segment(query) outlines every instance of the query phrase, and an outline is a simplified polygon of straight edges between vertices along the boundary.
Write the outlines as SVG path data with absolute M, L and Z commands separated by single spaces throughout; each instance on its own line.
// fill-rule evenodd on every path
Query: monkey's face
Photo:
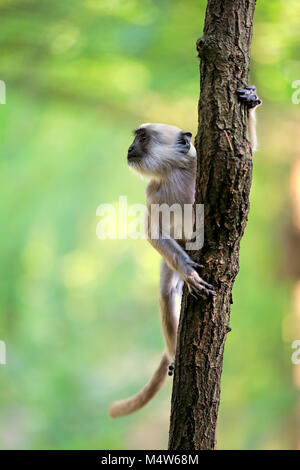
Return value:
M 158 179 L 165 177 L 171 172 L 179 168 L 183 169 L 195 164 L 196 151 L 194 147 L 191 143 L 192 134 L 173 126 L 162 124 L 144 124 L 134 131 L 135 136 L 133 141 L 128 150 L 128 164 L 130 168 L 143 175 Z

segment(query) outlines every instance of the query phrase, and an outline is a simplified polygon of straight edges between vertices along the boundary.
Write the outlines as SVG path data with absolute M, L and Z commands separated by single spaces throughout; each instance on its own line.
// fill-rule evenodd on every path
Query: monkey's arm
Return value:
M 172 238 L 163 238 L 161 234 L 158 234 L 157 238 L 152 238 L 148 229 L 148 240 L 153 247 L 158 251 L 165 260 L 171 269 L 178 272 L 186 283 L 191 293 L 195 295 L 217 295 L 213 289 L 213 286 L 204 281 L 199 275 L 196 269 L 202 268 L 199 264 L 194 262 L 176 241 Z M 148 217 L 148 227 L 150 227 L 150 217 Z
M 257 149 L 256 123 L 256 108 L 262 104 L 262 100 L 257 97 L 256 91 L 256 87 L 248 85 L 244 88 L 238 88 L 237 92 L 239 100 L 247 106 L 248 110 L 248 132 L 252 150 L 253 154 Z
M 256 124 L 256 108 L 253 108 L 248 110 L 248 131 L 252 150 L 253 154 L 257 149 L 257 143 Z

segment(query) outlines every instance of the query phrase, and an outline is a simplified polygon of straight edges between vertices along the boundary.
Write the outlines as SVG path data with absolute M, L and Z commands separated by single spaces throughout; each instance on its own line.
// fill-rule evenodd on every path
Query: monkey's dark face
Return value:
M 148 149 L 148 145 L 150 141 L 150 136 L 147 132 L 145 128 L 139 128 L 134 131 L 135 136 L 133 141 L 128 150 L 128 154 L 127 156 L 129 165 L 131 163 L 134 163 L 132 164 L 139 162 L 144 158 L 146 157 Z
M 191 139 L 192 133 L 183 131 L 177 127 L 163 124 L 144 124 L 136 130 L 134 139 L 128 150 L 127 158 L 129 167 L 143 175 L 160 179 L 175 169 L 194 164 L 196 153 L 195 149 L 191 143 Z

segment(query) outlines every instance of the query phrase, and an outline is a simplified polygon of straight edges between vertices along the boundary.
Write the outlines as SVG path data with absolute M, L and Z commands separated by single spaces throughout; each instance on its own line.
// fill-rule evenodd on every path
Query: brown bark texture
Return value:
M 217 297 L 195 299 L 184 289 L 179 327 L 172 398 L 169 443 L 169 450 L 195 450 L 214 449 L 216 444 L 215 436 L 220 396 L 220 385 L 224 346 L 229 327 L 233 284 L 239 269 L 239 258 L 240 242 L 246 225 L 249 208 L 249 196 L 252 178 L 252 154 L 247 135 L 247 108 L 238 102 L 236 90 L 248 83 L 253 18 L 256 0 L 208 0 L 203 36 L 196 42 L 200 61 L 200 96 L 198 110 L 198 132 L 196 138 L 196 146 L 198 157 L 198 167 L 196 187 L 196 203 L 204 205 L 204 224 L 205 241 L 202 249 L 192 253 L 192 259 L 204 265 L 200 274 L 203 279 L 212 284 L 217 292 Z

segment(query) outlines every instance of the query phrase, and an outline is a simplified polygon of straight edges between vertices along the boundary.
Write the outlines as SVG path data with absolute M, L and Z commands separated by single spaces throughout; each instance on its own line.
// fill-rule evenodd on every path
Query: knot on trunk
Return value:
M 204 35 L 196 41 L 196 49 L 198 54 L 198 58 L 205 59 L 211 62 L 215 62 L 216 60 L 224 62 L 224 60 L 221 47 L 216 37 L 209 35 Z

